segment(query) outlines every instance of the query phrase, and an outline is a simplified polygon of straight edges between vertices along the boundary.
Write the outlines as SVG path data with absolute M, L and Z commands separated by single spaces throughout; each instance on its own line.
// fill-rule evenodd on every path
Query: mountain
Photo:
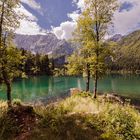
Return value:
M 116 54 L 114 63 L 115 67 L 116 70 L 116 67 L 120 69 L 124 69 L 128 71 L 133 71 L 140 70 L 140 30 L 136 30 L 138 31 L 135 31 L 125 36 L 122 36 L 118 41 L 114 41 L 116 42 L 116 46 L 113 48 L 115 53 Z
M 108 40 L 111 41 L 117 42 L 121 40 L 123 36 L 121 34 L 117 34 L 115 35 Z
M 73 48 L 72 48 L 70 43 L 66 42 L 65 40 L 61 40 L 57 39 L 57 38 L 53 33 L 49 33 L 45 35 L 23 35 L 17 34 L 15 35 L 15 39 L 14 41 L 16 45 L 17 48 L 22 48 L 26 50 L 31 51 L 33 53 L 45 54 L 54 55 L 52 56 L 57 57 L 65 55 L 69 55 L 73 52 Z
M 123 36 L 121 40 L 119 40 L 118 44 L 119 42 L 119 45 L 123 46 L 127 46 L 131 48 L 132 47 L 136 47 L 140 48 L 140 30 L 136 30 L 138 31 L 135 31 L 125 36 Z
M 55 59 L 57 63 L 61 65 L 65 63 L 66 57 L 72 53 L 74 49 L 73 44 L 70 43 L 64 40 L 59 40 L 53 33 L 49 33 L 45 35 L 21 35 L 17 34 L 15 37 L 15 43 L 17 47 L 18 48 L 22 48 L 26 50 L 28 50 L 34 53 L 47 54 Z M 118 34 L 109 39 L 108 41 L 115 42 L 115 44 L 113 48 L 113 51 L 116 55 L 113 62 L 112 67 L 114 70 L 118 69 L 118 70 L 122 69 L 129 70 L 140 70 L 140 30 L 135 31 L 125 36 Z

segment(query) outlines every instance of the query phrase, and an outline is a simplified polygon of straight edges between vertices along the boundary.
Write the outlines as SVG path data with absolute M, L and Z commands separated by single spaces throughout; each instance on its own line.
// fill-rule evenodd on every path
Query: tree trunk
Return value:
M 87 65 L 87 74 L 86 87 L 86 92 L 88 92 L 90 88 L 90 74 L 89 65 Z
M 4 1 L 3 1 L 1 10 L 0 23 L 0 48 L 2 44 L 2 38 L 3 28 L 4 14 L 5 4 L 6 0 Z
M 11 84 L 8 80 L 6 83 L 7 91 L 7 99 L 8 107 L 11 107 L 12 105 L 11 92 Z
M 8 107 L 11 107 L 12 106 L 11 93 L 11 82 L 12 81 L 8 80 L 7 72 L 6 74 L 5 69 L 6 68 L 2 67 L 2 73 L 3 79 L 7 89 L 7 99 Z
M 94 98 L 97 98 L 97 92 L 98 80 L 98 74 L 96 70 L 95 74 L 95 78 L 94 89 Z

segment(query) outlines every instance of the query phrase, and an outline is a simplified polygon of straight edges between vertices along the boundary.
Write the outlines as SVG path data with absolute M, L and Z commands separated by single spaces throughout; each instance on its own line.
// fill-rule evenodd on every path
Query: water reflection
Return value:
M 71 88 L 75 88 L 76 87 L 81 89 L 85 89 L 86 83 L 85 85 L 86 79 L 87 78 L 77 77 L 52 77 L 44 76 L 40 76 L 38 77 L 33 77 L 28 79 L 18 80 L 13 83 L 12 88 L 13 89 L 12 93 L 12 97 L 15 98 L 19 98 L 23 100 L 23 101 L 27 101 L 34 100 L 40 98 L 44 98 L 54 96 L 60 96 Z M 140 85 L 139 87 L 140 80 L 140 76 L 138 75 L 108 75 L 103 78 L 99 80 L 99 84 L 98 88 L 99 92 L 106 92 L 113 93 L 111 92 L 117 93 L 124 96 L 129 97 L 140 99 Z M 0 90 L 0 97 L 1 99 L 5 99 L 6 97 L 5 91 L 5 87 L 1 85 Z M 93 79 L 91 79 L 90 89 L 92 92 L 94 84 L 94 83 Z

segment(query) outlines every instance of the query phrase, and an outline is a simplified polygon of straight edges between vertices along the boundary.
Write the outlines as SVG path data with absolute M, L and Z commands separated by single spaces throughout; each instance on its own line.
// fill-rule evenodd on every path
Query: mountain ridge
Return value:
M 115 54 L 115 58 L 113 64 L 114 69 L 113 67 L 113 69 L 123 70 L 130 71 L 135 71 L 140 70 L 140 30 L 137 30 L 127 35 L 123 36 L 120 40 L 116 41 L 116 45 L 113 49 L 113 51 Z
M 60 56 L 61 56 L 65 54 L 68 55 L 69 55 L 73 52 L 73 48 L 71 47 L 71 43 L 70 43 L 65 40 L 60 40 L 52 33 L 48 33 L 45 35 L 28 35 L 16 34 L 15 36 L 14 43 L 15 43 L 17 48 L 21 49 L 21 48 L 36 54 L 36 53 L 43 54 L 53 54 L 54 56 L 59 54 L 56 54 L 58 51 Z

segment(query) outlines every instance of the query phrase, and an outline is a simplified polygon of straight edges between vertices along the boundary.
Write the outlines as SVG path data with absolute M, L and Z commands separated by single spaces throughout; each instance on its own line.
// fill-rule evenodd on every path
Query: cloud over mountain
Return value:
M 46 31 L 50 31 L 54 32 L 57 37 L 63 39 L 61 38 L 67 39 L 71 38 L 72 34 L 73 31 L 76 26 L 76 19 L 77 19 L 81 9 L 82 9 L 84 4 L 84 0 L 60 0 L 49 0 L 21 0 L 22 4 L 21 9 L 27 16 L 28 14 L 29 20 L 22 20 L 20 29 L 17 30 L 18 33 L 27 34 L 42 34 L 46 32 Z M 119 10 L 115 12 L 113 20 L 114 24 L 114 29 L 112 33 L 111 32 L 112 35 L 118 33 L 123 35 L 133 31 L 140 28 L 140 0 L 118 0 L 120 4 L 120 8 Z
M 56 38 L 62 39 L 66 39 L 67 40 L 72 38 L 72 33 L 74 32 L 76 25 L 76 23 L 74 22 L 67 21 L 62 23 L 61 23 L 59 27 L 54 27 L 52 28 L 52 32 L 58 37 Z
M 120 4 L 125 6 L 120 8 L 123 8 L 121 9 L 115 13 L 114 18 L 114 33 L 119 33 L 123 35 L 131 32 L 135 30 L 140 28 L 140 0 L 118 0 L 122 3 Z
M 45 30 L 41 30 L 43 29 L 37 24 L 37 20 L 39 20 L 32 14 L 21 5 L 19 9 L 17 9 L 17 11 L 25 15 L 26 17 L 27 18 L 23 18 L 20 22 L 20 28 L 16 30 L 16 33 L 23 34 L 31 34 L 29 35 L 37 34 L 41 34 L 45 33 Z

